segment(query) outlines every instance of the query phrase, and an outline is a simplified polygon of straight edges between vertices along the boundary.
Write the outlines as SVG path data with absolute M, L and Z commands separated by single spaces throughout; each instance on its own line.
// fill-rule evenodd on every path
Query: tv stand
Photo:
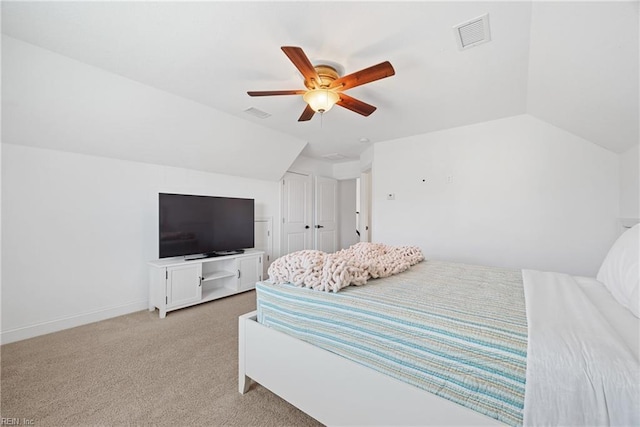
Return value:
M 231 254 L 219 253 L 215 256 L 208 257 L 209 253 L 197 259 L 171 258 L 162 259 L 150 262 L 149 305 L 149 311 L 153 311 L 158 307 L 160 318 L 164 318 L 168 312 L 254 289 L 257 282 L 262 280 L 263 268 L 263 252 L 251 249 Z

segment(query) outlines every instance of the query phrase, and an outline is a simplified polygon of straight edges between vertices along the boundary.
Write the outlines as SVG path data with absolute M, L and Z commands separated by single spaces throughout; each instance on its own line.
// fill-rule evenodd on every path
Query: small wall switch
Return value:
M 386 200 L 395 200 L 395 193 L 388 193 L 386 198 L 388 199 Z
M 451 184 L 454 182 L 454 176 L 452 175 L 448 175 L 446 178 L 446 183 Z

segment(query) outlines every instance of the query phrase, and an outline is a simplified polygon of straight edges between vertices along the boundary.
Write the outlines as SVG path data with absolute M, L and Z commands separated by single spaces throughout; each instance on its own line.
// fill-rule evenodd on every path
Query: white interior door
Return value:
M 312 211 L 311 178 L 309 175 L 287 172 L 284 177 L 282 182 L 283 186 L 283 206 L 282 210 L 283 214 L 282 239 L 282 254 L 292 253 L 291 252 L 313 248 L 312 221 Z
M 314 190 L 315 198 L 315 223 L 314 227 L 315 233 L 315 249 L 329 253 L 336 251 L 338 246 L 337 211 L 337 180 L 331 178 L 321 177 L 316 177 L 316 181 Z
M 267 272 L 272 259 L 273 247 L 272 233 L 273 223 L 272 218 L 256 218 L 255 223 L 255 249 L 264 251 L 263 264 L 263 278 L 268 277 Z
M 358 229 L 360 233 L 360 242 L 371 242 L 371 209 L 372 205 L 371 196 L 371 170 L 362 173 L 359 182 L 360 182 L 359 193 L 360 200 L 359 201 L 359 222 Z

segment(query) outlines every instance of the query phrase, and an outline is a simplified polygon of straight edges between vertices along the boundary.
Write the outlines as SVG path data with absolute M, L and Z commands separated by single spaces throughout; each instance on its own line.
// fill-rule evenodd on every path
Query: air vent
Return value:
M 332 154 L 328 154 L 321 156 L 321 157 L 328 160 L 332 160 L 334 161 L 346 159 L 347 157 L 341 154 L 337 153 L 330 153 Z
M 456 40 L 459 50 L 463 50 L 490 41 L 491 39 L 489 23 L 489 14 L 485 14 L 481 16 L 457 25 L 453 27 Z
M 246 113 L 262 119 L 264 119 L 271 116 L 272 115 L 256 108 L 252 107 L 251 107 L 243 111 Z

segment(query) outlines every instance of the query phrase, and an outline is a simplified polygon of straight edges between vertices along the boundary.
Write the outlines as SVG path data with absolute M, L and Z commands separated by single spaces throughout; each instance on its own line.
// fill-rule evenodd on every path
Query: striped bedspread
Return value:
M 259 322 L 452 401 L 511 425 L 522 425 L 523 416 L 527 347 L 527 324 L 521 271 L 434 261 L 425 261 L 398 275 L 370 281 L 366 286 L 345 288 L 339 293 L 331 294 L 288 285 L 275 285 L 268 282 L 260 282 L 256 285 L 258 318 Z

